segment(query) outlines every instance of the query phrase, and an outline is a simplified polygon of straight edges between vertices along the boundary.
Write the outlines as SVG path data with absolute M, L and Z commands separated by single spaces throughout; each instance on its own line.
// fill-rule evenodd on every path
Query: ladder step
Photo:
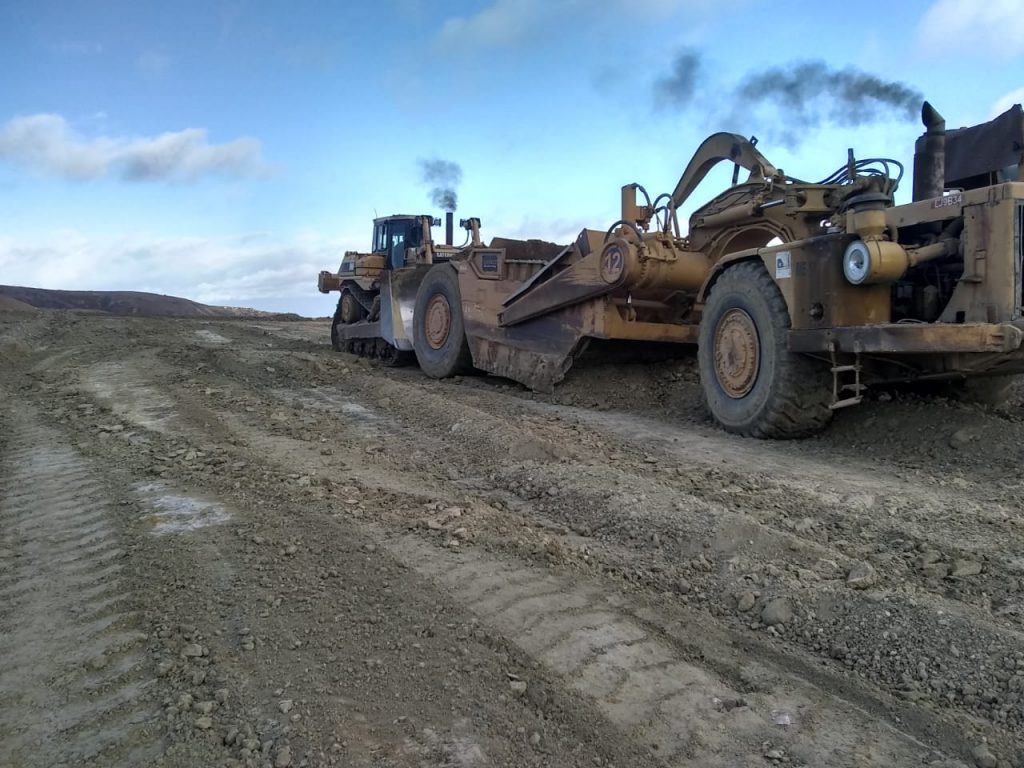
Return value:
M 834 373 L 847 372 L 859 372 L 861 368 L 859 365 L 855 364 L 853 365 L 849 365 L 833 366 L 830 371 Z
M 835 410 L 860 404 L 863 400 L 863 399 L 860 395 L 837 401 L 830 405 L 830 409 Z

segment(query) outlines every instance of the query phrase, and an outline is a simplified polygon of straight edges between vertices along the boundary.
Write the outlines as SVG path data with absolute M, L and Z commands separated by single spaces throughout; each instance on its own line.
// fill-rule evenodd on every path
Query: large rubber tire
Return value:
M 444 263 L 431 268 L 424 277 L 418 289 L 413 316 L 413 346 L 420 368 L 428 375 L 434 378 L 444 378 L 472 372 L 472 359 L 466 336 L 457 274 L 454 268 Z
M 805 437 L 823 429 L 833 416 L 830 407 L 832 396 L 831 375 L 825 363 L 788 351 L 787 340 L 790 318 L 785 298 L 760 261 L 740 263 L 727 269 L 712 286 L 702 317 L 699 340 L 698 360 L 705 401 L 715 420 L 729 432 L 753 437 L 783 439 Z

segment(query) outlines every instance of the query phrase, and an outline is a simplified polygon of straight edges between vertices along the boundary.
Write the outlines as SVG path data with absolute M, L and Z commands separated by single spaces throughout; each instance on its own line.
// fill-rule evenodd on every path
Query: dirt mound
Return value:
M 27 303 L 0 294 L 0 311 L 32 312 L 36 311 L 36 308 Z

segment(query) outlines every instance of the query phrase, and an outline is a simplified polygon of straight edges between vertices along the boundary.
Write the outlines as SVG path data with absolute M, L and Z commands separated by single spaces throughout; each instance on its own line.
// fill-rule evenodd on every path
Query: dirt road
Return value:
M 555 395 L 541 397 L 494 378 L 430 381 L 414 369 L 386 370 L 329 349 L 327 324 L 117 318 L 61 312 L 0 314 L 0 766 L 378 766 L 1024 766 L 1024 409 L 997 414 L 938 400 L 886 399 L 843 414 L 824 436 L 793 444 L 735 439 L 716 430 L 701 409 L 692 361 L 578 369 Z

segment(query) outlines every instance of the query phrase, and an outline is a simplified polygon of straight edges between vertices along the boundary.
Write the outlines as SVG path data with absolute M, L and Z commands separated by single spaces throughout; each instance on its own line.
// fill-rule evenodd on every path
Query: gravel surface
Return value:
M 754 442 L 719 432 L 702 409 L 693 358 L 642 364 L 583 362 L 553 396 L 539 396 L 491 376 L 432 381 L 413 368 L 385 369 L 329 349 L 326 323 L 118 318 L 64 312 L 0 314 L 0 767 L 71 765 L 118 766 L 1024 766 L 1024 481 L 1024 411 L 1018 398 L 1003 413 L 893 392 L 841 413 L 827 433 L 801 442 Z

